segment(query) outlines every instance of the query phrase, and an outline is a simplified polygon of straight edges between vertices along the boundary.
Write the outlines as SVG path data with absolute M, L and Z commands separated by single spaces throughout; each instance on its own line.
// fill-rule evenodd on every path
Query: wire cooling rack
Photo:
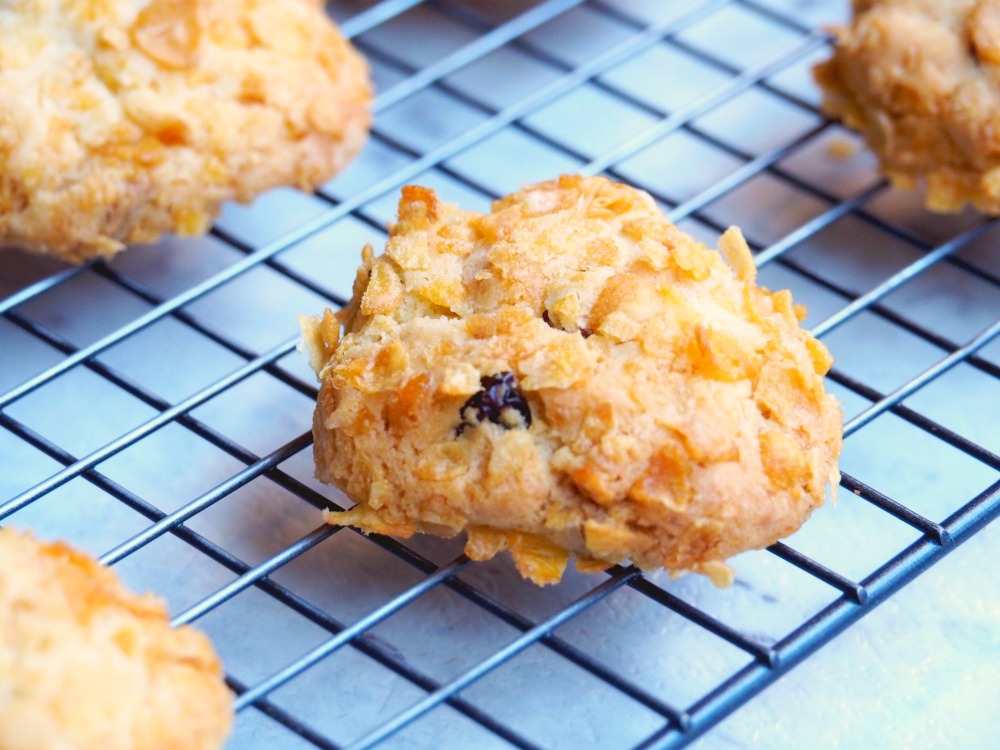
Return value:
M 374 134 L 356 164 L 313 196 L 278 189 L 246 207 L 230 206 L 206 238 L 162 242 L 76 269 L 8 250 L 0 259 L 0 522 L 71 540 L 111 563 L 132 588 L 155 590 L 168 599 L 177 623 L 194 622 L 214 637 L 239 709 L 231 748 L 373 747 L 666 748 L 685 746 L 743 704 L 770 706 L 768 686 L 864 616 L 1000 514 L 1000 257 L 997 225 L 972 214 L 935 218 L 879 180 L 872 159 L 852 135 L 821 117 L 808 68 L 828 53 L 821 25 L 845 18 L 843 4 L 789 0 L 660 2 L 552 0 L 506 2 L 387 0 L 328 3 L 328 11 L 369 58 L 378 89 Z M 681 227 L 712 244 L 727 224 L 741 224 L 757 255 L 763 284 L 791 291 L 812 310 L 807 322 L 837 358 L 829 386 L 844 403 L 846 435 L 841 495 L 789 540 L 735 558 L 735 586 L 719 592 L 704 580 L 617 567 L 595 577 L 569 572 L 561 585 L 540 590 L 520 580 L 506 559 L 471 565 L 457 540 L 396 540 L 323 527 L 317 508 L 345 505 L 342 495 L 313 481 L 309 428 L 316 383 L 296 348 L 296 317 L 345 303 L 364 242 L 382 245 L 400 185 L 419 182 L 474 210 L 520 185 L 564 173 L 604 173 L 647 189 Z M 996 708 L 995 585 L 966 629 L 987 629 L 960 695 L 967 718 Z M 851 651 L 845 692 L 863 691 L 872 656 Z M 799 710 L 787 702 L 770 708 L 776 727 Z M 729 746 L 723 724 L 698 742 Z M 757 729 L 753 742 L 767 747 L 769 734 Z M 915 642 L 901 663 L 917 663 Z M 819 727 L 848 723 L 816 716 Z

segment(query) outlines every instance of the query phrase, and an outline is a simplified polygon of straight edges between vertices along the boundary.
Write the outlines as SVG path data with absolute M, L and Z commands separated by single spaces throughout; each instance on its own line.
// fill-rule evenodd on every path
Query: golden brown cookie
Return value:
M 205 231 L 225 200 L 247 201 L 278 184 L 310 190 L 332 177 L 363 145 L 370 122 L 370 89 L 367 65 L 335 27 L 315 0 L 20 0 L 0 7 L 0 246 L 14 246 L 75 261 L 116 253 L 127 244 L 152 242 L 168 231 L 190 236 Z
M 920 186 L 925 190 L 926 207 L 937 212 L 955 212 L 970 203 L 983 212 L 1000 214 L 1000 0 L 855 0 L 852 24 L 835 29 L 833 57 L 815 68 L 815 78 L 824 91 L 823 108 L 828 114 L 860 132 L 880 160 L 883 172 L 898 187 L 908 189 Z
M 127 591 L 114 574 L 89 557 L 63 544 L 41 543 L 28 534 L 0 528 L 0 750 L 214 750 L 222 746 L 232 722 L 231 695 L 223 682 L 221 666 L 207 638 L 191 627 L 171 628 L 163 604 L 152 596 L 137 596 Z
M 668 221 L 645 192 L 598 177 L 563 176 L 500 199 L 485 216 L 439 202 L 432 190 L 404 187 L 397 222 L 381 258 L 366 246 L 351 302 L 342 312 L 304 321 L 304 339 L 322 383 L 314 420 L 316 476 L 341 488 L 358 505 L 346 512 L 328 514 L 329 522 L 405 537 L 417 531 L 446 535 L 467 531 L 469 557 L 483 560 L 508 547 L 523 576 L 542 584 L 559 580 L 571 551 L 588 571 L 629 558 L 644 569 L 659 566 L 724 575 L 723 560 L 742 550 L 762 547 L 795 530 L 824 498 L 824 486 L 834 476 L 841 445 L 841 412 L 822 384 L 831 359 L 825 347 L 798 326 L 802 313 L 787 291 L 772 293 L 755 286 L 755 262 L 739 230 L 731 229 L 719 240 L 724 256 L 692 240 Z

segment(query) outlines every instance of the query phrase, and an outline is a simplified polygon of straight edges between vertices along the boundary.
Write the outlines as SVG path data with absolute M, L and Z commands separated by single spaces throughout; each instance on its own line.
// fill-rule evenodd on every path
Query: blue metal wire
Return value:
M 295 455 L 313 442 L 311 431 L 304 434 L 236 473 L 212 489 L 167 515 L 161 520 L 104 554 L 100 559 L 101 564 L 112 565 L 149 543 L 251 481 L 263 473 Z
M 926 537 L 922 537 L 883 565 L 862 581 L 869 598 L 862 606 L 845 595 L 805 622 L 774 647 L 781 656 L 779 666 L 768 668 L 756 663 L 748 665 L 691 706 L 689 712 L 691 719 L 689 727 L 683 734 L 668 726 L 635 747 L 645 750 L 671 750 L 684 747 L 724 718 L 884 601 L 931 565 L 1000 516 L 1000 482 L 997 482 L 950 517 L 943 524 L 955 543 L 943 546 Z
M 512 40 L 563 14 L 568 10 L 581 4 L 584 0 L 550 0 L 523 13 L 511 21 L 479 37 L 474 41 L 433 64 L 418 71 L 379 95 L 373 110 L 378 113 L 411 96 L 416 92 L 442 79 L 503 46 Z
M 113 456 L 151 434 L 174 420 L 255 373 L 265 364 L 272 362 L 294 349 L 294 340 L 285 343 L 254 359 L 174 406 L 164 409 L 159 414 L 84 457 L 77 460 L 38 484 L 0 505 L 0 519 L 5 518 L 43 495 L 66 483 L 82 472 Z
M 471 562 L 463 554 L 427 577 L 390 601 L 359 620 L 336 635 L 300 657 L 278 672 L 249 689 L 236 699 L 234 706 L 238 712 L 265 696 L 348 643 L 355 638 L 433 588 L 446 579 L 455 575 Z
M 169 531 L 236 573 L 237 578 L 176 616 L 175 624 L 193 622 L 253 586 L 328 629 L 333 636 L 257 685 L 248 686 L 231 677 L 239 710 L 254 706 L 319 748 L 340 746 L 268 700 L 269 694 L 345 645 L 352 645 L 429 692 L 426 697 L 354 742 L 352 748 L 373 747 L 445 702 L 518 748 L 537 746 L 458 696 L 463 689 L 534 644 L 548 648 L 664 717 L 664 725 L 636 747 L 669 748 L 685 746 L 1000 514 L 1000 482 L 974 498 L 940 524 L 847 474 L 843 487 L 921 532 L 921 538 L 861 581 L 853 581 L 780 542 L 768 548 L 772 554 L 831 586 L 841 594 L 826 608 L 774 645 L 765 645 L 641 577 L 635 569 L 614 567 L 609 579 L 547 619 L 534 625 L 455 576 L 469 562 L 462 556 L 439 569 L 399 543 L 378 536 L 371 539 L 426 574 L 422 581 L 347 627 L 268 578 L 271 574 L 338 532 L 321 526 L 253 568 L 187 528 L 183 523 L 247 482 L 266 475 L 318 506 L 326 499 L 280 471 L 278 465 L 311 444 L 308 432 L 261 459 L 191 418 L 189 411 L 256 372 L 265 371 L 304 392 L 312 389 L 277 370 L 274 363 L 295 345 L 292 339 L 258 356 L 206 328 L 181 308 L 259 264 L 266 264 L 309 289 L 336 301 L 336 296 L 280 263 L 278 254 L 327 227 L 429 169 L 447 170 L 444 161 L 510 125 L 533 131 L 519 119 L 585 82 L 613 91 L 609 83 L 591 79 L 720 8 L 726 0 L 699 4 L 664 22 L 646 27 L 604 2 L 591 5 L 636 30 L 625 42 L 554 80 L 521 101 L 498 112 L 454 140 L 414 158 L 409 164 L 257 251 L 216 229 L 216 236 L 247 253 L 239 262 L 165 302 L 101 264 L 70 269 L 28 286 L 0 302 L 0 314 L 67 354 L 61 362 L 0 395 L 1 409 L 80 363 L 159 409 L 159 415 L 85 456 L 77 459 L 0 410 L 0 426 L 64 464 L 64 468 L 0 506 L 0 520 L 74 478 L 83 477 L 150 518 L 154 524 L 106 553 L 103 562 L 115 563 Z M 993 225 L 988 221 L 932 249 L 918 237 L 867 213 L 863 206 L 886 186 L 878 183 L 842 201 L 781 171 L 778 163 L 829 126 L 824 121 L 789 143 L 752 158 L 697 131 L 690 120 L 752 86 L 775 92 L 765 79 L 825 44 L 826 36 L 781 12 L 750 0 L 735 0 L 743 7 L 802 34 L 803 40 L 793 49 L 745 71 L 715 60 L 713 64 L 733 74 L 730 81 L 585 164 L 585 173 L 612 172 L 615 164 L 681 127 L 744 160 L 744 165 L 671 211 L 673 220 L 698 215 L 702 208 L 765 170 L 828 202 L 831 207 L 757 254 L 759 266 L 776 261 L 810 279 L 810 273 L 787 258 L 789 250 L 850 213 L 928 252 L 862 295 L 853 295 L 823 279 L 814 280 L 851 301 L 813 330 L 824 335 L 864 311 L 875 313 L 949 352 L 940 361 L 887 395 L 834 371 L 830 377 L 873 402 L 845 425 L 847 437 L 885 413 L 895 414 L 994 468 L 1000 468 L 1000 456 L 902 405 L 907 397 L 962 362 L 998 378 L 1000 368 L 975 353 L 1000 334 L 1000 320 L 963 345 L 953 344 L 878 304 L 891 292 L 939 262 L 953 263 L 997 286 L 1000 280 L 954 256 Z M 625 585 L 752 655 L 753 660 L 685 709 L 677 709 L 559 638 L 552 631 L 604 597 Z M 450 682 L 440 685 L 363 637 L 374 626 L 437 586 L 449 589 L 521 631 L 520 636 Z M 172 513 L 162 513 L 95 470 L 99 464 L 172 421 L 181 424 L 244 461 L 245 469 Z M 172 407 L 138 388 L 93 358 L 102 351 L 169 314 L 247 360 L 243 366 Z M 93 344 L 76 349 L 16 313 L 17 307 L 92 269 L 156 306 Z M 475 41 L 421 70 L 410 70 L 403 82 L 379 95 L 374 108 L 379 112 L 431 85 L 457 96 L 441 79 L 507 44 L 530 49 L 519 37 L 583 2 L 579 0 L 549 0 L 480 35 Z M 384 0 L 342 24 L 343 33 L 354 38 L 420 4 L 420 0 Z M 531 133 L 558 150 L 566 147 L 537 133 Z
M 870 422 L 891 407 L 899 403 L 928 383 L 967 359 L 969 355 L 986 345 L 1000 334 L 1000 319 L 999 319 L 961 347 L 957 349 L 861 413 L 848 420 L 844 426 L 844 433 L 846 437 Z
M 591 590 L 571 604 L 498 650 L 472 668 L 393 718 L 383 723 L 373 731 L 349 745 L 349 750 L 361 750 L 372 747 L 391 736 L 450 697 L 506 662 L 570 619 L 640 575 L 637 569 L 632 568 L 621 572 Z
M 708 92 L 691 104 L 670 114 L 667 118 L 630 138 L 591 161 L 582 168 L 581 172 L 585 174 L 598 174 L 627 157 L 658 141 L 691 120 L 728 100 L 824 45 L 827 39 L 824 34 L 812 33 L 790 50 L 785 51 L 750 69 L 741 72 L 725 83 Z
M 996 219 L 982 223 L 942 244 L 916 261 L 906 266 L 869 291 L 855 299 L 835 314 L 829 317 L 810 331 L 814 336 L 821 337 L 854 316 L 858 312 L 869 307 L 874 303 L 943 259 L 952 255 L 982 235 L 996 224 Z
M 341 33 L 349 40 L 386 22 L 412 8 L 422 4 L 425 0 L 384 0 L 368 9 L 359 13 L 344 21 L 339 25 Z

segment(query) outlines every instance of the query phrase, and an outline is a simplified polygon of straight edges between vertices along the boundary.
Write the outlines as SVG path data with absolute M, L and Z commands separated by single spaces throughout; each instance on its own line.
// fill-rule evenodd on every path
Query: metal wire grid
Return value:
M 202 623 L 254 590 L 317 627 L 325 636 L 252 681 L 230 674 L 241 720 L 254 709 L 285 729 L 301 746 L 365 748 L 380 744 L 449 707 L 442 732 L 466 723 L 504 746 L 535 748 L 551 744 L 470 694 L 470 688 L 534 646 L 568 663 L 643 712 L 642 733 L 622 747 L 683 747 L 1000 515 L 1000 456 L 978 435 L 963 434 L 905 402 L 961 364 L 997 387 L 1000 365 L 985 349 L 1000 333 L 1000 319 L 960 342 L 900 309 L 892 295 L 937 268 L 971 278 L 1000 301 L 998 269 L 963 251 L 988 240 L 995 223 L 968 218 L 940 242 L 928 242 L 922 229 L 902 225 L 878 206 L 889 192 L 880 181 L 831 191 L 788 166 L 835 127 L 819 118 L 814 102 L 780 77 L 824 51 L 826 36 L 798 18 L 796 3 L 708 0 L 655 9 L 624 1 L 544 0 L 491 8 L 472 2 L 382 0 L 359 10 L 356 3 L 330 3 L 329 10 L 372 62 L 381 87 L 371 150 L 384 156 L 367 169 L 368 182 L 347 176 L 320 191 L 296 227 L 255 224 L 254 208 L 229 212 L 205 243 L 226 248 L 227 258 L 184 287 L 165 289 L 149 273 L 128 254 L 117 261 L 61 270 L 24 258 L 24 277 L 7 285 L 0 307 L 8 333 L 3 353 L 7 390 L 0 395 L 0 429 L 59 465 L 29 487 L 14 487 L 0 507 L 0 521 L 15 523 L 64 485 L 87 483 L 145 519 L 101 557 L 121 570 L 157 540 L 170 535 L 227 571 L 223 584 L 182 608 L 175 623 Z M 862 428 L 891 416 L 971 458 L 990 480 L 978 491 L 949 499 L 953 510 L 937 519 L 846 472 L 841 486 L 918 534 L 860 573 L 823 563 L 789 543 L 776 543 L 767 553 L 823 585 L 823 604 L 774 638 L 754 634 L 748 623 L 715 615 L 669 582 L 625 566 L 546 592 L 551 604 L 534 610 L 507 598 L 488 579 L 476 574 L 455 546 L 421 539 L 406 543 L 322 526 L 253 557 L 194 528 L 216 505 L 259 479 L 315 507 L 339 506 L 342 497 L 311 482 L 306 471 L 310 441 L 307 420 L 292 429 L 292 437 L 273 450 L 255 451 L 239 433 L 218 426 L 210 406 L 262 375 L 305 400 L 315 399 L 315 386 L 298 363 L 290 320 L 282 341 L 261 351 L 210 319 L 198 303 L 230 287 L 242 305 L 256 302 L 236 286 L 242 276 L 261 269 L 314 299 L 341 306 L 352 276 L 346 271 L 334 281 L 303 268 L 294 253 L 317 237 L 334 243 L 341 232 L 384 236 L 384 200 L 406 182 L 430 181 L 485 202 L 502 192 L 456 160 L 497 136 L 511 133 L 537 144 L 580 173 L 601 173 L 641 185 L 666 206 L 672 219 L 707 235 L 725 229 L 725 202 L 766 176 L 822 206 L 774 239 L 751 241 L 760 267 L 837 301 L 813 331 L 825 339 L 867 316 L 937 351 L 934 360 L 887 391 L 837 366 L 829 377 L 855 411 L 844 426 L 848 447 Z M 691 700 L 681 700 L 649 686 L 560 630 L 626 590 L 745 655 Z M 347 645 L 416 688 L 416 697 L 353 735 L 337 736 L 306 717 L 297 704 L 276 698 Z M 446 590 L 510 635 L 442 677 L 378 634 L 379 626 Z M 107 466 L 166 427 L 181 428 L 229 458 L 220 481 L 169 509 L 114 478 Z M 82 369 L 143 405 L 149 414 L 81 451 L 70 449 L 18 411 L 18 405 Z M 301 558 L 343 536 L 353 540 L 347 551 L 379 547 L 412 571 L 395 590 L 352 617 L 335 616 L 329 605 L 281 577 Z M 225 353 L 236 366 L 174 399 L 163 397 L 149 379 L 114 364 L 116 349 L 166 321 Z M 794 252 L 847 219 L 910 249 L 911 256 L 862 293 L 812 256 Z M 534 116 L 557 100 L 585 88 L 642 113 L 649 123 L 601 146 L 575 144 L 570 132 L 555 134 Z M 714 150 L 737 166 L 677 199 L 625 167 L 675 133 Z M 718 81 L 669 111 L 621 84 L 612 73 L 646 52 L 666 49 L 711 71 Z M 750 91 L 815 119 L 793 136 L 752 151 L 705 125 L 704 118 Z M 99 308 L 115 321 L 82 343 L 36 310 L 52 294 L 73 299 L 74 283 L 96 277 L 117 296 L 137 301 L 125 314 Z M 787 44 L 747 66 L 700 43 L 691 30 L 725 12 L 777 31 Z M 474 123 L 429 146 L 408 141 L 388 114 L 428 92 L 477 114 Z M 549 74 L 500 107 L 492 91 L 463 84 L 455 78 L 507 51 Z M 578 60 L 548 45 L 544 31 L 560 24 L 576 30 L 585 18 L 617 31 L 620 40 Z M 385 30 L 427 25 L 429 20 L 456 31 L 461 42 L 438 51 L 440 28 L 426 29 L 429 51 L 415 62 L 412 49 L 395 47 Z M 50 353 L 39 371 L 24 372 L 12 343 L 23 335 Z M 251 238 L 264 225 L 274 238 L 259 245 Z M 348 254 L 353 265 L 359 245 L 337 251 Z M 519 174 L 532 175 L 533 165 L 518 164 Z M 330 699 L 309 711 L 314 720 Z M 2 459 L 13 470 L 15 452 Z

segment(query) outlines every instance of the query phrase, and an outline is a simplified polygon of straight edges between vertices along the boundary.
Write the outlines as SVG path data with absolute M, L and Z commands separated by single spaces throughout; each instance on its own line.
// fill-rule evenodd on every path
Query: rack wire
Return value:
M 239 714 L 232 747 L 679 747 L 688 745 L 1000 515 L 1000 443 L 995 427 L 1000 391 L 1000 271 L 996 223 L 970 214 L 930 220 L 912 198 L 887 189 L 854 137 L 822 118 L 807 72 L 829 43 L 818 25 L 844 17 L 843 4 L 788 0 L 590 1 L 586 0 L 328 2 L 327 9 L 370 60 L 379 91 L 372 140 L 355 166 L 310 197 L 281 189 L 246 207 L 229 206 L 208 237 L 129 251 L 111 261 L 70 268 L 10 251 L 0 274 L 0 521 L 71 539 L 113 565 L 131 586 L 157 590 L 169 600 L 177 623 L 196 623 L 212 635 L 225 661 Z M 456 540 L 396 540 L 322 526 L 316 508 L 343 507 L 344 496 L 312 480 L 309 423 L 316 385 L 296 349 L 295 316 L 345 304 L 362 244 L 381 244 L 399 186 L 418 181 L 471 208 L 558 171 L 609 175 L 647 189 L 679 225 L 710 242 L 730 223 L 743 224 L 767 286 L 788 287 L 813 310 L 809 322 L 836 355 L 829 382 L 846 407 L 842 497 L 787 541 L 738 557 L 735 588 L 716 593 L 703 581 L 614 567 L 601 576 L 569 575 L 558 587 L 539 590 L 519 580 L 504 560 L 472 565 Z

